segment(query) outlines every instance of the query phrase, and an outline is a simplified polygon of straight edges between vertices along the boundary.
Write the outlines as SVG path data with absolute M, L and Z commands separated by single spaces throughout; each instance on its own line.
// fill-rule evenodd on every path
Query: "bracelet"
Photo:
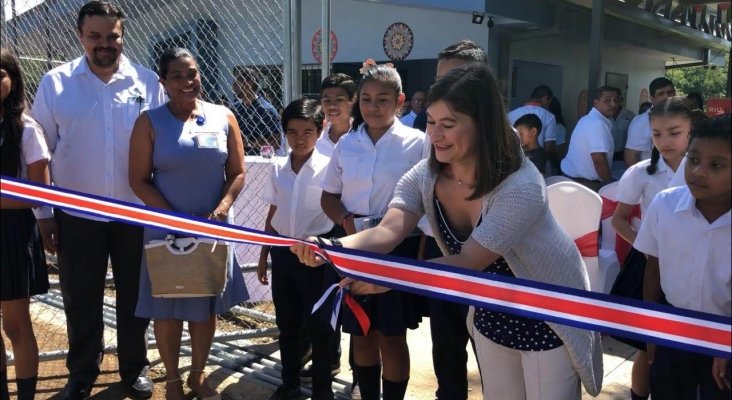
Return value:
M 332 237 L 328 239 L 330 240 L 332 246 L 335 247 L 343 247 L 343 246 L 340 240 L 336 237 Z
M 352 213 L 346 213 L 341 219 L 340 221 L 340 225 L 343 226 L 345 225 L 345 222 L 348 217 L 352 217 L 355 215 Z

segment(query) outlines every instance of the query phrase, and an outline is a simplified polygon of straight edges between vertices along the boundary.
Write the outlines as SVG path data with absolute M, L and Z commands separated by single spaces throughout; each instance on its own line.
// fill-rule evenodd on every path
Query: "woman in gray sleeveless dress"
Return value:
M 188 51 L 183 49 L 168 49 L 161 56 L 159 68 L 162 83 L 171 99 L 167 104 L 142 114 L 137 120 L 132 133 L 130 151 L 130 184 L 135 193 L 146 205 L 219 221 L 227 221 L 230 207 L 242 189 L 244 181 L 243 147 L 238 126 L 232 113 L 226 108 L 199 100 L 201 81 L 196 61 Z M 216 314 L 220 314 L 248 298 L 242 275 L 239 270 L 233 270 L 233 258 L 230 251 L 225 291 L 217 296 L 193 298 L 154 298 L 151 294 L 151 285 L 145 258 L 142 262 L 139 293 L 136 316 L 153 319 L 157 344 L 166 369 L 166 399 L 182 399 L 184 395 L 178 367 L 183 321 L 188 321 L 193 353 L 191 371 L 187 381 L 189 387 L 202 399 L 217 399 L 221 397 L 206 383 L 203 371 L 215 330 Z M 169 231 L 146 228 L 145 242 L 165 238 Z

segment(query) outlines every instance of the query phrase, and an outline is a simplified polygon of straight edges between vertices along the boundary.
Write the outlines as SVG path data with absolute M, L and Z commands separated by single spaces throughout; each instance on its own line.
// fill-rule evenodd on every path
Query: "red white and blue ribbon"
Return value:
M 522 279 L 482 273 L 460 268 L 337 247 L 318 248 L 315 244 L 310 244 L 321 254 L 330 259 L 343 275 L 387 287 L 446 300 L 553 322 L 584 329 L 596 330 L 630 338 L 709 355 L 729 358 L 732 354 L 732 318 L 704 313 Z M 3 177 L 0 181 L 0 192 L 2 196 L 39 203 L 134 224 L 234 242 L 274 246 L 288 246 L 301 241 L 251 229 L 87 194 Z

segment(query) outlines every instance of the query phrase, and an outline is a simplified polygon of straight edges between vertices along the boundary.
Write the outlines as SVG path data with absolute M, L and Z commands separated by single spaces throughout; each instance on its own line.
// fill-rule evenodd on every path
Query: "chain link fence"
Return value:
M 197 58 L 201 74 L 205 100 L 229 106 L 239 119 L 247 148 L 247 168 L 245 188 L 234 206 L 235 222 L 240 225 L 262 230 L 268 206 L 260 199 L 263 184 L 269 172 L 270 159 L 259 156 L 260 146 L 271 144 L 276 148 L 281 142 L 278 113 L 267 123 L 254 123 L 236 96 L 240 91 L 235 88 L 237 71 L 247 71 L 258 84 L 257 94 L 267 101 L 279 112 L 283 106 L 283 56 L 286 50 L 283 43 L 283 3 L 278 0 L 116 0 L 126 16 L 124 39 L 124 54 L 134 62 L 154 70 L 159 56 L 166 48 L 176 46 L 189 49 Z M 76 35 L 77 12 L 87 0 L 2 0 L 2 46 L 12 49 L 19 58 L 25 78 L 27 94 L 31 104 L 42 75 L 53 68 L 81 56 L 83 52 Z M 236 258 L 242 269 L 251 299 L 220 318 L 216 334 L 224 341 L 234 338 L 275 336 L 274 313 L 269 286 L 261 286 L 256 277 L 256 265 L 260 250 L 258 246 L 236 245 Z M 31 310 L 43 359 L 63 358 L 67 345 L 65 323 L 56 269 L 50 264 L 52 291 L 34 299 Z M 110 278 L 106 292 L 105 325 L 115 328 L 114 307 L 114 288 Z M 115 333 L 105 332 L 105 346 L 114 351 Z

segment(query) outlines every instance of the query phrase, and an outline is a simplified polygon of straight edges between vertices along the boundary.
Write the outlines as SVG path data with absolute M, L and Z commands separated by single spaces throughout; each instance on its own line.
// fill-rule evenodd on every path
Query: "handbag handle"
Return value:
M 166 247 L 171 254 L 180 255 L 186 255 L 191 253 L 195 251 L 198 246 L 199 242 L 198 238 L 184 238 L 192 241 L 187 246 L 183 247 L 178 246 L 176 243 L 177 238 L 172 234 L 168 234 L 166 237 Z

